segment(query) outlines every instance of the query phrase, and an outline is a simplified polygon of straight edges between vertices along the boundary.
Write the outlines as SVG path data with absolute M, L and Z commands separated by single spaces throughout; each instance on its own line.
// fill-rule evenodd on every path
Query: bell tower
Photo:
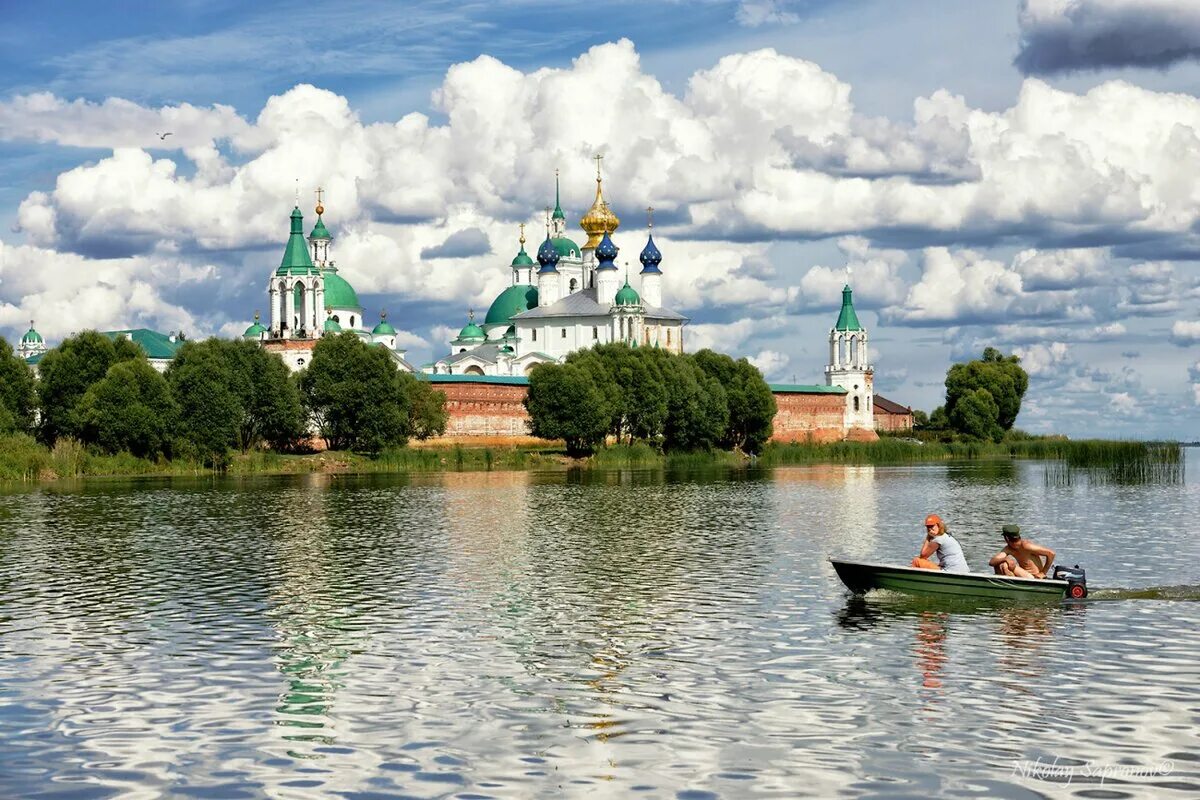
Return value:
M 852 289 L 847 283 L 842 290 L 842 305 L 837 321 L 829 334 L 830 353 L 829 362 L 825 368 L 827 385 L 841 387 L 847 390 L 844 423 L 845 430 L 860 429 L 874 431 L 873 412 L 873 366 L 869 361 L 867 332 L 858 319 L 852 301 Z

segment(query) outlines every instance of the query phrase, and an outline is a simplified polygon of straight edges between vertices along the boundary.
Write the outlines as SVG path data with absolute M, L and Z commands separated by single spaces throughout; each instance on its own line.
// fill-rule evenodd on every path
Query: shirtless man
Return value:
M 1021 538 L 1019 525 L 1003 525 L 1002 531 L 1006 544 L 1003 550 L 990 559 L 989 565 L 993 567 L 996 574 L 1012 577 L 1035 578 L 1044 578 L 1053 563 L 1056 554 L 1053 550 Z

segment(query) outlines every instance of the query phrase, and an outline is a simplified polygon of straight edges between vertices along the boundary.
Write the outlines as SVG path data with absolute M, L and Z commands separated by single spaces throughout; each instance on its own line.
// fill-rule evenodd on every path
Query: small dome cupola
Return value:
M 327 317 L 324 323 L 323 329 L 325 334 L 330 334 L 339 333 L 343 330 L 340 324 L 332 317 L 332 311 L 327 311 Z
M 33 320 L 31 320 L 29 329 L 23 336 L 21 340 L 21 344 L 32 345 L 43 344 L 44 342 L 43 338 L 35 329 Z
M 372 334 L 377 336 L 382 335 L 396 335 L 396 330 L 387 320 L 387 310 L 382 310 L 380 314 L 380 321 L 372 330 Z
M 474 322 L 474 314 L 473 310 L 469 310 L 468 319 L 468 324 L 461 329 L 458 335 L 458 341 L 463 342 L 483 342 L 486 338 L 486 334 L 484 330 Z
M 543 273 L 556 272 L 560 256 L 551 239 L 548 232 L 546 238 L 539 248 L 537 255 L 537 260 L 540 266 L 539 273 Z
M 584 249 L 597 248 L 603 235 L 617 230 L 620 224 L 620 220 L 612 211 L 603 195 L 600 162 L 603 156 L 597 155 L 596 195 L 593 204 L 580 220 L 580 227 L 587 233 L 589 238 L 584 245 Z
M 245 331 L 243 335 L 245 339 L 255 340 L 260 338 L 268 330 L 260 323 L 260 316 L 257 310 L 254 316 L 254 322 Z
M 617 268 L 614 262 L 618 255 L 619 249 L 613 242 L 607 230 L 594 251 L 598 262 L 596 270 L 616 270 Z
M 520 245 L 520 250 L 511 263 L 512 268 L 528 267 L 532 267 L 534 262 L 525 249 L 526 239 L 524 233 L 524 225 L 522 222 L 521 227 L 521 234 L 519 239 Z
M 646 245 L 641 252 L 639 259 L 643 266 L 642 273 L 656 273 L 661 272 L 659 266 L 662 260 L 662 255 L 653 240 L 652 235 L 650 235 Z
M 641 306 L 641 298 L 635 289 L 631 286 L 627 276 L 625 282 L 622 288 L 618 290 L 615 296 L 615 305 L 620 306 Z

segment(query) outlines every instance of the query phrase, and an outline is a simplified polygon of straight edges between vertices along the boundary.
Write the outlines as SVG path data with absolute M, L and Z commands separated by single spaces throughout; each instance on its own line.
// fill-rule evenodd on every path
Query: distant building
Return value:
M 874 398 L 874 426 L 877 431 L 889 432 L 910 431 L 914 428 L 914 421 L 912 408 L 903 406 L 877 394 Z
M 160 372 L 164 372 L 183 342 L 182 336 L 174 333 L 165 334 L 145 328 L 99 332 L 112 340 L 125 339 L 132 341 L 142 349 L 151 365 Z M 48 348 L 40 334 L 35 329 L 31 320 L 31 328 L 23 335 L 15 353 L 36 370 L 38 364 Z

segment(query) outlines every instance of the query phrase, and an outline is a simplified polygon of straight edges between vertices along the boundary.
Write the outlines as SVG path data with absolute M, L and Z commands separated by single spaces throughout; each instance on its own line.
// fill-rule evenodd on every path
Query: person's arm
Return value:
M 989 566 L 995 567 L 1004 562 L 1009 558 L 1008 554 L 1005 550 L 1001 550 L 989 560 Z
M 938 549 L 937 544 L 933 537 L 929 537 L 927 536 L 920 552 L 919 557 L 925 559 L 929 559 Z
M 1042 563 L 1039 572 L 1042 574 L 1038 577 L 1045 577 L 1046 572 L 1052 564 L 1056 555 L 1055 551 L 1049 548 L 1035 544 L 1029 543 L 1027 547 L 1030 554 L 1042 558 Z

